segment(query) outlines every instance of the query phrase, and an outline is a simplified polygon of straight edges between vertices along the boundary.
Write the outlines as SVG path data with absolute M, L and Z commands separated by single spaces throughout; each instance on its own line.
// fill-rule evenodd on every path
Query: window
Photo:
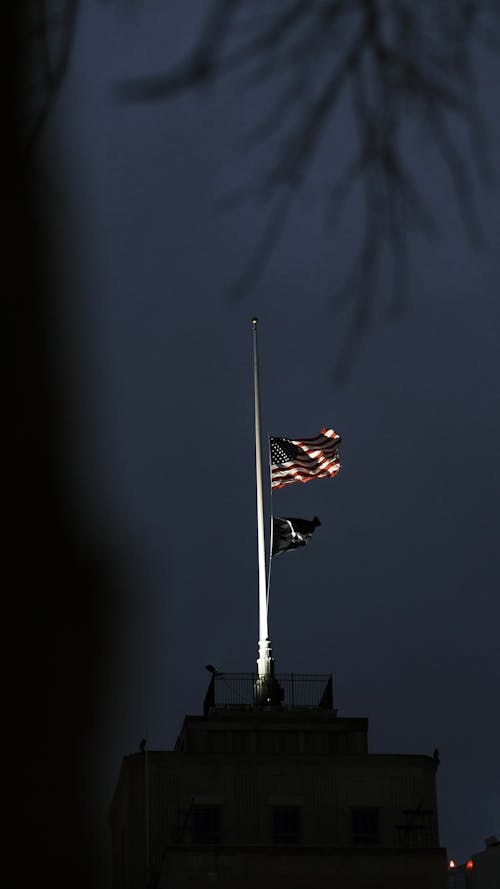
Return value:
M 353 843 L 361 845 L 368 845 L 378 843 L 378 809 L 374 808 L 356 808 L 352 810 L 352 835 Z
M 425 810 L 419 808 L 412 810 L 404 810 L 405 823 L 396 825 L 399 837 L 399 845 L 404 847 L 421 848 L 431 848 L 438 845 L 437 838 L 437 832 L 435 829 L 435 814 L 434 810 Z
M 275 843 L 288 844 L 297 844 L 300 840 L 300 807 L 296 806 L 275 806 L 272 811 L 273 819 L 273 839 Z
M 210 806 L 195 806 L 192 812 L 191 819 L 191 838 L 193 843 L 216 844 L 220 842 L 221 828 L 221 813 L 220 806 Z

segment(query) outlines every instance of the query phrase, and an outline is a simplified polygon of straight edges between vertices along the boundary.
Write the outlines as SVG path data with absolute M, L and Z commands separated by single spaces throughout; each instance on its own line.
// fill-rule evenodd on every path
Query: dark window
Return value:
M 437 833 L 435 829 L 435 814 L 433 810 L 414 809 L 416 810 L 404 810 L 403 814 L 406 823 L 396 825 L 399 837 L 399 845 L 404 847 L 423 848 L 431 848 L 437 846 Z
M 220 842 L 221 826 L 221 815 L 220 806 L 197 806 L 192 810 L 191 831 L 192 843 L 197 843 L 216 844 Z
M 374 808 L 356 808 L 352 810 L 352 839 L 355 844 L 365 845 L 378 843 L 378 809 Z
M 273 838 L 275 843 L 292 844 L 297 844 L 300 840 L 300 808 L 296 806 L 278 806 L 273 808 Z

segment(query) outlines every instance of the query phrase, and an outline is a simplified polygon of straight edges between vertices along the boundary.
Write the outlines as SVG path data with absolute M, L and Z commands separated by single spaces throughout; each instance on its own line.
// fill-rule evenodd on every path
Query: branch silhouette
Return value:
M 22 106 L 25 117 L 21 129 L 24 134 L 24 154 L 29 156 L 43 128 L 64 80 L 70 60 L 74 41 L 80 0 L 32 0 L 25 8 L 23 26 L 22 41 L 19 47 L 19 58 L 24 74 Z
M 439 3 L 429 0 L 384 3 L 379 0 L 290 0 L 278 3 L 255 0 L 213 0 L 195 47 L 180 64 L 157 76 L 133 79 L 119 87 L 118 96 L 127 101 L 160 101 L 237 74 L 245 83 L 266 91 L 267 109 L 242 144 L 243 151 L 255 150 L 268 142 L 268 160 L 259 181 L 248 183 L 221 202 L 222 209 L 235 208 L 252 199 L 266 204 L 267 222 L 263 236 L 257 239 L 246 266 L 229 290 L 233 297 L 243 298 L 260 279 L 289 218 L 293 199 L 303 187 L 322 140 L 343 99 L 349 96 L 357 135 L 354 157 L 340 170 L 332 153 L 324 195 L 326 222 L 336 225 L 357 188 L 363 190 L 364 224 L 347 279 L 334 287 L 331 303 L 336 310 L 351 305 L 350 327 L 337 367 L 337 376 L 347 370 L 358 341 L 370 323 L 381 264 L 386 251 L 391 259 L 393 282 L 388 314 L 403 312 L 407 293 L 410 233 L 416 229 L 428 236 L 436 234 L 435 212 L 417 184 L 416 176 L 406 159 L 402 141 L 409 123 L 417 124 L 437 148 L 454 187 L 466 235 L 475 247 L 484 242 L 476 200 L 476 179 L 485 182 L 491 174 L 487 163 L 486 140 L 475 87 L 475 64 L 478 46 L 497 51 L 500 41 L 497 29 L 500 0 L 461 0 Z M 465 130 L 472 146 L 470 153 L 459 146 L 452 135 L 458 125 Z
M 410 124 L 420 128 L 435 147 L 451 180 L 467 238 L 475 248 L 485 243 L 476 200 L 476 183 L 491 181 L 484 124 L 481 117 L 475 79 L 478 47 L 498 52 L 500 0 L 459 0 L 437 3 L 433 0 L 401 0 L 397 3 L 366 0 L 212 0 L 191 52 L 178 64 L 155 76 L 134 78 L 118 87 L 117 96 L 126 101 L 159 101 L 233 77 L 263 93 L 262 117 L 240 144 L 243 153 L 266 148 L 266 158 L 260 177 L 235 190 L 219 203 L 220 211 L 236 210 L 249 200 L 261 203 L 267 216 L 263 235 L 257 237 L 241 275 L 229 286 L 229 297 L 241 299 L 258 284 L 288 223 L 295 198 L 306 186 L 312 165 L 342 102 L 349 99 L 355 126 L 355 145 L 353 155 L 342 168 L 332 149 L 322 193 L 326 224 L 334 230 L 355 194 L 362 194 L 364 218 L 347 276 L 332 288 L 331 307 L 338 311 L 351 309 L 349 328 L 336 375 L 347 369 L 358 342 L 371 323 L 381 265 L 387 255 L 391 263 L 393 284 L 386 312 L 391 317 L 404 311 L 408 289 L 411 232 L 417 230 L 428 236 L 437 235 L 436 212 L 424 195 L 405 153 L 404 140 Z M 26 156 L 35 144 L 60 89 L 71 55 L 81 0 L 31 0 L 21 50 L 30 60 L 30 75 L 23 103 Z M 465 133 L 471 148 L 463 148 Z

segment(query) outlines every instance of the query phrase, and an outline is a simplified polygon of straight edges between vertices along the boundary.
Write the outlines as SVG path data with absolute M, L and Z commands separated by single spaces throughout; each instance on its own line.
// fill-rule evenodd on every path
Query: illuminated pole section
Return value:
M 259 681 L 272 676 L 273 670 L 273 661 L 271 651 L 271 645 L 268 635 L 267 593 L 264 524 L 263 486 L 262 479 L 262 456 L 260 422 L 260 399 L 258 353 L 257 342 L 257 318 L 252 318 L 253 340 L 254 390 L 256 474 L 257 508 L 258 554 L 259 584 L 259 656 L 257 661 Z

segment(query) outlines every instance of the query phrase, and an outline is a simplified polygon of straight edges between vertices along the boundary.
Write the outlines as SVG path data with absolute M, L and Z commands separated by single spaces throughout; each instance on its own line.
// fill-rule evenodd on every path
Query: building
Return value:
M 485 848 L 481 851 L 473 854 L 463 864 L 458 865 L 452 860 L 450 861 L 448 883 L 449 889 L 500 889 L 500 840 L 494 835 L 485 838 Z
M 447 889 L 447 853 L 439 844 L 435 781 L 436 763 L 431 756 L 368 753 L 368 719 L 339 717 L 333 705 L 332 677 L 289 674 L 269 677 L 265 686 L 255 674 L 213 673 L 201 716 L 186 716 L 173 751 L 141 751 L 124 758 L 110 812 L 114 889 L 202 889 L 215 886 L 247 889 L 264 877 L 273 889 L 302 889 L 309 885 L 355 889 Z

